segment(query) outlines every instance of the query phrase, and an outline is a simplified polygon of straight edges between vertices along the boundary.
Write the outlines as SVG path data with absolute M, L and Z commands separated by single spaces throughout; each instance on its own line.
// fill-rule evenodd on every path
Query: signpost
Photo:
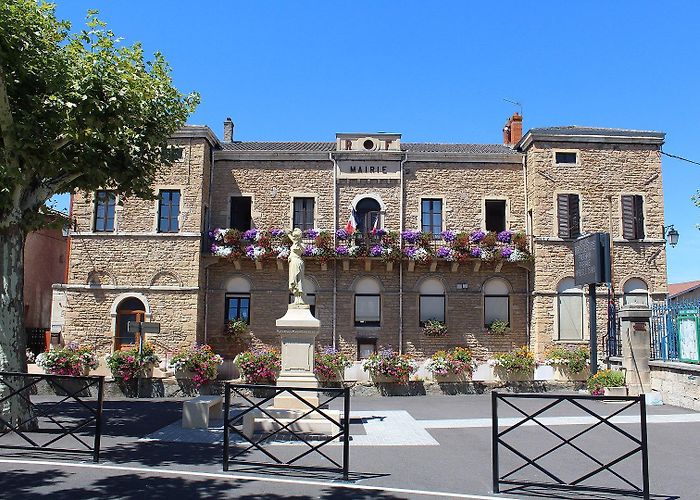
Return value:
M 590 372 L 593 376 L 597 371 L 597 339 L 596 316 L 596 285 L 611 282 L 610 236 L 606 233 L 592 233 L 577 239 L 574 244 L 575 284 L 580 285 L 589 285 L 589 302 L 590 358 L 591 356 Z
M 150 322 L 141 322 L 129 321 L 127 325 L 128 333 L 138 334 L 139 344 L 139 354 L 142 354 L 143 350 L 143 346 L 145 341 L 146 334 L 160 334 L 160 323 Z

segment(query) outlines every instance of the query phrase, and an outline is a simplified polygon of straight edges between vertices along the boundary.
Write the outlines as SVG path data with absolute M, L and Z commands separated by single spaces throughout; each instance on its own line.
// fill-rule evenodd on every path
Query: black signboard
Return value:
M 611 273 L 610 268 L 610 239 L 608 233 L 593 233 L 575 240 L 574 245 L 575 283 L 580 285 L 606 283 L 610 282 L 610 277 Z

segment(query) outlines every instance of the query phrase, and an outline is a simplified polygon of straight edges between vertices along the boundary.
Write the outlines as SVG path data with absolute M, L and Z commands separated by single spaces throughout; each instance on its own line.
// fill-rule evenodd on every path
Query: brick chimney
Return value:
M 503 129 L 503 143 L 510 146 L 515 145 L 522 137 L 522 116 L 515 112 L 507 121 Z
M 231 119 L 232 118 L 228 117 L 227 118 L 224 122 L 224 141 L 225 143 L 229 143 L 233 142 L 234 124 Z

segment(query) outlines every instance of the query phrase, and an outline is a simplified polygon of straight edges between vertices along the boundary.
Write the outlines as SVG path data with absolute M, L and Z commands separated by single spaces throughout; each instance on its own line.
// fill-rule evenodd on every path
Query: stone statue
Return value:
M 295 228 L 289 236 L 292 243 L 288 257 L 289 269 L 289 291 L 294 297 L 293 305 L 305 305 L 304 296 L 303 283 L 305 267 L 302 257 L 304 249 L 302 242 L 302 232 L 299 228 Z

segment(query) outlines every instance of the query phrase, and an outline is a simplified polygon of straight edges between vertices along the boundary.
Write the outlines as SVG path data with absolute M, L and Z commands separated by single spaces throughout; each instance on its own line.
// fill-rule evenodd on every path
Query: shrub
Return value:
M 76 342 L 71 342 L 67 346 L 55 349 L 39 354 L 36 359 L 36 364 L 48 373 L 59 375 L 82 376 L 88 369 L 96 369 L 98 366 L 97 358 L 94 352 L 88 347 L 80 347 Z
M 115 379 L 119 379 L 127 381 L 137 377 L 150 365 L 155 365 L 159 363 L 160 359 L 156 354 L 152 343 L 146 343 L 143 347 L 141 354 L 138 348 L 116 351 L 107 358 L 107 364 L 111 371 Z
M 342 379 L 344 369 L 352 365 L 352 363 L 348 356 L 331 346 L 326 346 L 322 352 L 315 354 L 314 372 L 321 380 L 335 380 Z
M 415 372 L 417 368 L 413 363 L 410 356 L 403 354 L 399 354 L 389 349 L 385 349 L 371 355 L 363 364 L 363 370 L 368 372 L 373 376 L 384 376 L 390 378 L 396 382 L 407 382 L 411 374 Z
M 472 354 L 470 350 L 462 347 L 457 347 L 449 351 L 438 351 L 432 356 L 427 366 L 428 370 L 435 375 L 442 376 L 446 376 L 452 374 L 457 375 L 465 373 L 471 373 L 473 368 L 472 359 Z
M 592 395 L 600 395 L 604 394 L 604 387 L 625 387 L 625 374 L 621 371 L 607 369 L 598 372 L 588 379 L 587 385 L 588 389 Z
M 494 364 L 504 370 L 509 374 L 520 374 L 532 371 L 535 366 L 535 361 L 534 354 L 525 346 L 524 346 L 507 353 L 498 353 L 494 355 Z
M 448 330 L 446 324 L 442 321 L 435 319 L 430 319 L 424 322 L 423 328 L 423 332 L 426 336 L 435 337 L 441 337 L 446 335 Z
M 495 320 L 489 324 L 488 327 L 489 332 L 495 334 L 501 334 L 505 333 L 508 326 L 508 323 L 502 320 Z
M 196 387 L 203 385 L 216 378 L 218 366 L 223 363 L 223 358 L 219 355 L 213 352 L 212 348 L 208 345 L 198 345 L 196 344 L 190 347 L 184 348 L 177 353 L 172 359 L 170 365 L 177 370 L 188 370 L 194 373 L 192 380 Z
M 279 351 L 275 349 L 253 349 L 238 354 L 233 361 L 239 368 L 247 383 L 258 384 L 274 383 L 278 375 L 281 368 L 281 359 Z
M 584 371 L 590 358 L 590 352 L 588 348 L 584 347 L 580 347 L 573 350 L 558 347 L 550 349 L 546 353 L 546 358 L 543 363 L 547 365 L 558 366 L 564 367 L 572 373 L 578 374 Z

